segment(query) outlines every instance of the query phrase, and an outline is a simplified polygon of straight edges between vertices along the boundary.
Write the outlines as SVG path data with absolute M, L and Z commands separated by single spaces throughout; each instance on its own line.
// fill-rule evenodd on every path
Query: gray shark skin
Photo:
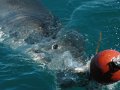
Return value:
M 2 41 L 5 42 L 10 42 L 11 38 L 13 42 L 12 44 L 17 43 L 21 40 L 28 45 L 33 45 L 37 44 L 38 46 L 37 50 L 36 48 L 35 50 L 33 46 L 33 52 L 38 53 L 39 53 L 42 51 L 44 51 L 49 54 L 56 54 L 58 53 L 59 55 L 65 53 L 63 52 L 69 51 L 70 55 L 72 52 L 72 56 L 77 58 L 80 57 L 81 57 L 81 53 L 83 53 L 83 49 L 84 43 L 82 35 L 77 32 L 78 31 L 72 30 L 61 29 L 61 25 L 59 21 L 51 14 L 51 12 L 41 5 L 40 0 L 4 0 L 0 0 L 0 23 L 1 29 L 3 33 L 8 35 L 9 36 Z M 18 43 L 17 45 L 19 46 Z
M 4 39 L 1 40 L 1 42 L 5 44 L 9 44 L 11 48 L 18 49 L 22 52 L 29 55 L 31 57 L 41 63 L 46 65 L 49 69 L 56 70 L 61 70 L 72 69 L 76 67 L 80 67 L 85 61 L 82 60 L 84 55 L 84 42 L 83 38 L 81 34 L 74 30 L 70 30 L 65 28 L 62 28 L 61 23 L 53 16 L 51 12 L 46 9 L 41 3 L 40 0 L 0 0 L 0 34 L 2 34 L 0 37 Z M 62 86 L 63 84 L 69 86 L 71 86 L 67 84 L 70 82 L 64 83 L 64 79 L 63 81 L 60 80 L 61 77 L 62 79 L 64 75 L 62 76 L 60 76 L 64 73 L 60 73 L 62 74 L 57 76 L 60 77 L 58 78 L 61 84 L 62 81 Z
M 59 28 L 58 30 L 59 26 L 57 20 L 55 20 L 54 16 L 48 11 L 44 8 L 42 6 L 38 1 L 38 0 L 6 0 L 1 0 L 0 3 L 0 16 L 1 24 L 5 30 L 6 28 L 8 33 L 9 31 L 9 33 L 11 37 L 15 37 L 17 39 L 25 39 L 26 42 L 30 44 L 38 43 L 42 37 L 39 38 L 38 36 L 39 36 L 50 37 L 48 36 L 54 37 L 54 33 L 55 35 L 57 31 L 58 32 Z M 32 28 L 34 31 L 34 35 L 32 32 Z M 30 28 L 31 30 L 29 30 Z

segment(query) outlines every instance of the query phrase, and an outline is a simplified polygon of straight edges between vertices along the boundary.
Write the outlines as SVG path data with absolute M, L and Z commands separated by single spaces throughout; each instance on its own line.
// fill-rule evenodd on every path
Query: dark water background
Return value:
M 71 28 L 79 31 L 85 38 L 86 43 L 85 50 L 87 54 L 88 57 L 91 57 L 91 55 L 94 55 L 99 37 L 99 33 L 102 32 L 102 39 L 100 49 L 100 51 L 106 49 L 115 49 L 119 51 L 120 51 L 120 4 L 119 0 L 43 0 L 43 3 L 48 9 L 52 11 L 54 15 L 59 18 L 65 28 L 66 27 L 67 29 Z M 50 71 L 45 70 L 39 66 L 39 64 L 34 62 L 26 56 L 21 54 L 18 52 L 12 50 L 7 46 L 0 44 L 0 90 L 56 90 L 56 84 L 54 74 Z M 99 90 L 119 90 L 120 88 L 118 83 L 116 86 L 111 86 L 112 88 L 107 89 L 105 88 Z M 74 87 L 76 88 L 68 89 L 69 90 L 85 90 L 85 89 Z

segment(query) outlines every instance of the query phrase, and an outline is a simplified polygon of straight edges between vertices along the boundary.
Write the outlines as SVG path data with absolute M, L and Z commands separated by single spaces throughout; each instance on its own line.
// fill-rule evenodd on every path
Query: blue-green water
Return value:
M 43 4 L 60 20 L 64 27 L 77 30 L 84 36 L 86 43 L 85 48 L 85 52 L 86 52 L 88 57 L 90 57 L 95 54 L 96 49 L 98 40 L 99 38 L 99 33 L 102 32 L 102 38 L 101 45 L 99 50 L 109 49 L 111 48 L 120 51 L 120 2 L 117 0 L 43 0 Z M 0 44 L 0 90 L 56 90 L 56 83 L 54 74 L 51 71 L 45 70 L 39 66 L 39 64 L 34 62 L 26 56 L 21 54 L 18 52 L 14 51 L 7 46 Z M 108 87 L 110 88 L 104 87 L 106 88 L 102 88 L 99 90 L 119 90 L 120 88 L 118 82 L 116 86 L 112 85 Z M 87 90 L 82 88 L 74 87 L 67 90 Z M 95 87 L 94 84 L 93 87 Z M 94 89 L 97 90 L 99 89 Z

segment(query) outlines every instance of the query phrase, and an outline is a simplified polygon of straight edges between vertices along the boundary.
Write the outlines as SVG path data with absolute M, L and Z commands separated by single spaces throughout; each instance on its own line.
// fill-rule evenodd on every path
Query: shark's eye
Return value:
M 58 49 L 58 44 L 54 44 L 53 46 L 52 44 L 52 49 Z

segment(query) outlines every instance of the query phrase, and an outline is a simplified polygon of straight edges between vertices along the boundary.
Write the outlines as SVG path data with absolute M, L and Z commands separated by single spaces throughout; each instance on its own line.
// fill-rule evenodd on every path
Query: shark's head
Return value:
M 84 52 L 84 40 L 82 35 L 76 31 L 72 30 L 67 31 L 63 30 L 60 30 L 56 35 L 56 37 L 52 38 L 45 38 L 39 43 L 33 47 L 32 52 L 33 58 L 36 59 L 36 60 L 46 64 L 49 68 L 54 69 L 65 69 L 69 67 L 76 67 L 81 65 L 84 61 L 82 60 L 84 55 L 83 56 Z
M 4 23 L 4 25 L 2 28 L 3 33 L 7 34 L 8 36 L 3 42 L 7 43 L 11 45 L 11 47 L 15 47 L 20 49 L 30 56 L 35 60 L 39 61 L 39 62 L 48 66 L 49 68 L 54 69 L 61 69 L 61 68 L 65 69 L 68 67 L 73 67 L 78 66 L 83 62 L 82 57 L 84 52 L 83 48 L 84 46 L 84 42 L 83 37 L 80 33 L 75 30 L 64 29 L 60 29 L 61 25 L 60 25 L 59 21 L 55 20 L 55 19 L 52 15 L 47 17 L 46 19 L 42 19 L 37 17 L 38 16 L 23 15 L 19 14 L 21 15 L 14 15 L 14 17 Z

